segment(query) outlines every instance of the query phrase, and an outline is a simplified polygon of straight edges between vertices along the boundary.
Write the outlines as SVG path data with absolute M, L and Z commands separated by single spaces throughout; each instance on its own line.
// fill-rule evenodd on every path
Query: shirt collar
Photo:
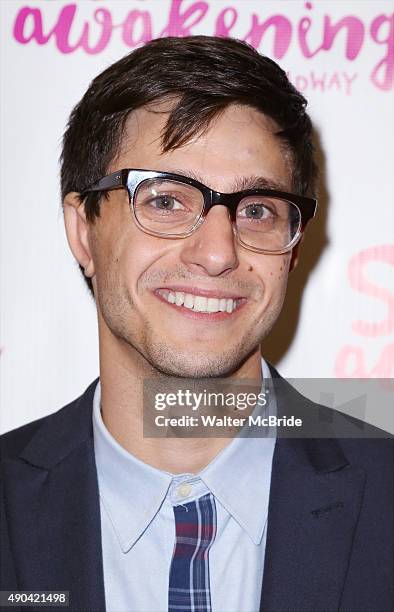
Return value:
M 252 437 L 248 435 L 244 437 L 237 437 L 228 445 L 198 474 L 213 494 L 247 533 L 255 544 L 259 544 L 262 538 L 267 520 L 273 452 L 275 447 L 275 437 Z M 272 378 L 267 363 L 262 359 L 262 367 L 264 386 Z M 273 414 L 275 410 L 275 400 L 271 397 L 269 414 Z M 254 417 L 260 410 L 257 406 L 253 413 Z M 272 384 L 269 390 L 272 396 Z
M 100 406 L 101 394 L 100 382 L 98 382 L 93 399 L 93 427 L 95 456 L 101 501 L 112 523 L 122 551 L 126 553 L 135 543 L 147 528 L 160 509 L 173 479 L 180 476 L 171 474 L 153 467 L 141 461 L 118 444 L 106 428 L 102 419 Z M 198 475 L 222 505 L 242 527 L 256 545 L 261 541 L 267 519 L 272 459 L 276 439 L 270 437 L 235 437 Z M 262 371 L 265 382 L 272 377 L 266 362 L 262 359 Z
M 164 500 L 172 480 L 172 475 L 146 464 L 124 449 L 112 436 L 107 429 L 102 419 L 100 406 L 101 394 L 100 382 L 98 382 L 93 401 L 93 428 L 95 455 L 101 501 L 112 523 L 123 552 L 127 552 L 146 529 L 159 510 Z

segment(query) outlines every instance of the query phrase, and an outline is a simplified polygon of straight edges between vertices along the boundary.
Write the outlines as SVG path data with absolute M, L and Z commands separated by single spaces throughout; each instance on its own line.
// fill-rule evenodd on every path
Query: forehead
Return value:
M 171 109 L 167 102 L 153 107 L 143 107 L 131 113 L 126 123 L 118 154 L 112 162 L 110 172 L 123 168 L 140 168 L 193 174 L 206 184 L 218 190 L 228 187 L 229 181 L 240 180 L 252 176 L 260 176 L 268 181 L 289 190 L 292 180 L 292 168 L 291 155 L 276 134 L 278 128 L 274 121 L 253 108 L 243 105 L 231 105 L 213 119 L 208 128 L 202 133 L 193 135 L 189 141 L 180 147 L 163 153 L 162 136 L 170 114 Z

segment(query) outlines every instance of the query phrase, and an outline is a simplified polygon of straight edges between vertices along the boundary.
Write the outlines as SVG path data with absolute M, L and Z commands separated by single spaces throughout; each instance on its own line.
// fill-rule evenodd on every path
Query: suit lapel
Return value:
M 361 506 L 365 480 L 364 470 L 349 464 L 343 452 L 339 441 L 333 438 L 315 439 L 278 438 L 274 454 L 271 483 L 266 551 L 260 612 L 282 612 L 287 609 L 296 612 L 330 612 L 339 609 L 356 526 Z M 286 413 L 281 404 L 278 408 L 279 415 Z M 287 409 L 287 416 L 294 411 Z M 295 402 L 301 401 L 298 395 Z
M 4 482 L 7 515 L 9 519 L 10 539 L 18 570 L 17 581 L 19 590 L 68 590 L 70 594 L 70 610 L 105 611 L 99 498 L 92 435 L 92 402 L 96 383 L 92 384 L 80 399 L 47 419 L 18 458 L 7 463 Z
M 92 419 L 92 404 L 96 382 L 91 385 L 80 399 L 47 419 L 18 458 L 5 463 L 4 486 L 10 541 L 17 569 L 17 588 L 21 590 L 70 590 L 70 610 L 105 611 L 99 496 L 93 446 Z M 365 476 L 363 470 L 349 465 L 338 441 L 334 439 L 314 439 L 278 438 L 275 449 L 272 474 L 261 612 L 324 612 L 338 610 L 363 493 Z M 279 407 L 279 414 L 285 412 Z

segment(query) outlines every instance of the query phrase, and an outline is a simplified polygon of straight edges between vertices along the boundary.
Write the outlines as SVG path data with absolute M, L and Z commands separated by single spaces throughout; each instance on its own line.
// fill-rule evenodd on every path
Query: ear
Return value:
M 296 244 L 291 253 L 291 257 L 289 271 L 290 272 L 294 270 L 298 263 L 300 246 L 303 239 L 303 237 L 301 237 L 300 241 Z
M 80 200 L 78 192 L 70 192 L 65 196 L 63 204 L 66 234 L 70 248 L 75 258 L 83 268 L 87 277 L 91 278 L 95 275 L 94 265 L 89 244 L 89 224 L 86 219 L 84 204 Z

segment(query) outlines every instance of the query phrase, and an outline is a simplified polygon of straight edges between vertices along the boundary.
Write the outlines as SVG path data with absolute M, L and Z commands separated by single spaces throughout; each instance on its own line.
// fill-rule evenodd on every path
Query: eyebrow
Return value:
M 232 192 L 236 192 L 251 189 L 269 189 L 281 191 L 288 191 L 288 187 L 274 180 L 262 176 L 254 175 L 244 177 L 236 177 L 232 185 L 231 190 Z M 175 174 L 179 174 L 195 180 L 205 185 L 206 185 L 205 179 L 195 171 L 183 169 L 175 169 L 170 171 Z

